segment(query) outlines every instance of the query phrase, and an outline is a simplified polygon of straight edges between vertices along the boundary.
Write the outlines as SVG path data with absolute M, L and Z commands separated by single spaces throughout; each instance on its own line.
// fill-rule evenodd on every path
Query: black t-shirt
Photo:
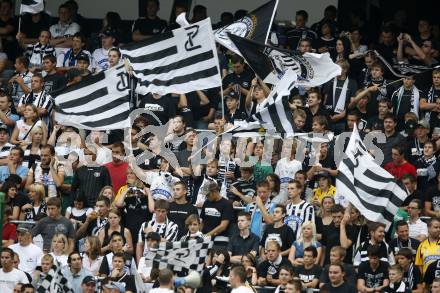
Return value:
M 206 200 L 202 208 L 201 212 L 200 217 L 203 221 L 203 226 L 202 233 L 205 234 L 209 232 L 215 228 L 220 224 L 222 220 L 227 220 L 232 221 L 233 213 L 233 209 L 232 204 L 227 200 L 222 198 L 218 201 L 212 201 Z M 220 236 L 228 236 L 227 229 L 218 235 Z
M 138 292 L 137 291 L 134 276 L 126 274 L 125 276 L 121 278 L 122 277 L 110 278 L 110 279 L 115 282 L 125 283 L 125 291 L 130 291 L 134 293 Z
M 340 228 L 335 227 L 333 222 L 329 225 L 325 227 L 327 228 L 323 230 L 321 244 L 326 247 L 325 252 L 325 264 L 329 264 L 330 260 L 330 251 L 332 247 L 341 245 L 340 240 Z M 347 237 L 354 243 L 356 242 L 357 236 L 354 230 L 351 226 L 347 225 L 346 228 Z M 353 246 L 351 245 L 347 251 L 346 256 L 344 260 L 344 263 L 352 264 Z
M 167 26 L 167 21 L 163 20 L 158 17 L 154 19 L 144 18 L 140 18 L 135 21 L 133 28 L 133 32 L 139 30 L 139 32 L 143 35 L 149 36 L 150 35 L 156 35 L 161 33 L 165 30 Z
M 266 240 L 271 239 L 269 240 L 275 239 L 273 240 L 281 241 L 281 251 L 284 251 L 290 248 L 295 240 L 293 231 L 290 227 L 286 225 L 282 225 L 281 227 L 275 228 L 273 224 L 271 224 L 266 226 L 265 230 L 261 239 L 260 244 L 264 248 L 266 244 Z
M 172 221 L 178 225 L 178 232 L 177 239 L 179 239 L 188 232 L 185 225 L 185 221 L 189 215 L 193 214 L 198 215 L 198 211 L 196 207 L 189 203 L 182 204 L 178 204 L 174 202 L 173 201 L 170 205 L 167 216 Z
M 324 108 L 331 113 L 334 113 L 336 107 L 340 98 L 343 87 L 345 80 L 341 80 L 337 79 L 335 89 L 335 93 L 333 96 L 333 87 L 334 81 L 333 79 L 328 82 L 324 84 L 322 91 L 323 95 L 327 97 L 325 101 Z M 350 102 L 351 97 L 354 97 L 356 93 L 358 87 L 356 81 L 352 79 L 349 79 L 348 82 L 345 100 L 344 108 L 345 110 Z M 334 101 L 334 95 L 337 97 Z
M 433 282 L 435 278 L 439 278 L 440 276 L 440 262 L 439 260 L 435 260 L 437 261 L 432 262 L 427 268 L 423 278 L 423 282 L 426 284 L 425 286 L 429 287 Z
M 314 264 L 310 269 L 306 269 L 303 265 L 294 267 L 294 271 L 296 276 L 298 276 L 302 283 L 309 283 L 313 281 L 315 279 L 319 279 L 320 275 L 322 271 L 321 267 L 318 265 Z
M 276 262 L 272 263 L 267 260 L 261 263 L 257 267 L 257 273 L 258 277 L 262 277 L 266 278 L 268 274 L 269 275 L 272 275 L 273 279 L 278 279 L 279 277 L 279 273 L 280 267 L 285 266 L 292 266 L 291 264 L 286 258 L 282 257 L 281 262 L 277 264 Z
M 149 110 L 154 113 L 164 126 L 170 119 L 175 117 L 176 113 L 177 106 L 177 102 L 176 98 L 175 98 L 170 95 L 165 95 L 156 100 L 150 93 L 146 95 L 141 97 L 140 107 Z M 149 115 L 145 117 L 148 119 L 148 123 L 152 125 L 159 125 L 155 118 Z
M 151 220 L 152 216 L 148 208 L 148 200 L 147 196 L 131 196 L 125 198 L 124 203 L 125 201 L 125 206 L 123 219 L 124 225 L 127 229 L 129 229 L 132 235 L 133 239 L 133 243 L 137 243 L 138 232 L 143 222 Z
M 324 39 L 321 37 L 317 39 L 316 46 L 318 49 L 324 47 L 326 47 L 331 55 L 333 52 L 335 52 L 336 46 L 336 39 L 334 38 L 328 39 Z
M 385 279 L 388 279 L 388 270 L 389 264 L 383 261 L 381 261 L 378 267 L 374 272 L 372 269 L 369 262 L 363 262 L 359 265 L 358 272 L 358 279 L 363 279 L 365 282 L 365 286 L 368 288 L 376 288 L 382 286 Z
M 344 282 L 341 286 L 337 287 L 333 287 L 330 283 L 326 283 L 323 287 L 320 292 L 337 293 L 356 293 L 358 292 L 354 286 L 354 285 Z
M 249 90 L 251 86 L 252 79 L 254 78 L 254 74 L 251 70 L 245 69 L 242 73 L 238 74 L 234 72 L 233 72 L 229 74 L 224 77 L 222 83 L 223 89 L 225 89 L 231 84 L 237 84 L 246 89 Z M 239 108 L 240 110 L 245 111 L 245 102 L 246 96 L 244 95 L 240 92 L 236 92 L 237 95 L 238 93 L 240 105 Z
M 329 113 L 324 107 L 320 106 L 316 114 L 312 114 L 312 113 L 309 108 L 305 108 L 304 110 L 306 113 L 306 119 L 304 129 L 307 133 L 308 132 L 312 131 L 313 118 L 316 116 L 323 116 L 328 117 Z
M 440 211 L 440 192 L 437 187 L 438 186 L 431 186 L 433 187 L 429 188 L 425 194 L 425 201 L 431 202 L 432 204 L 432 210 L 435 211 Z
M 44 12 L 41 12 L 41 19 L 37 22 L 36 23 L 32 21 L 32 15 L 28 13 L 24 14 L 22 17 L 21 31 L 25 34 L 27 38 L 38 38 L 42 30 L 46 30 L 47 31 L 51 25 L 51 20 L 49 15 Z
M 410 282 L 412 285 L 411 289 L 413 290 L 417 288 L 417 285 L 422 283 L 422 276 L 420 271 L 418 267 L 414 266 L 414 264 L 412 264 L 412 269 L 411 274 L 408 270 L 408 272 L 404 272 L 402 281 L 405 282 L 407 288 L 410 288 Z M 426 273 L 425 277 L 428 275 Z M 440 275 L 440 270 L 439 273 L 438 275 Z M 429 271 L 425 272 L 427 273 Z M 429 270 L 429 265 L 428 268 Z M 410 278 L 411 275 L 411 280 Z
M 214 88 L 212 89 L 204 90 L 202 91 L 207 97 L 209 99 L 209 103 L 206 105 L 200 105 L 200 98 L 196 92 L 191 92 L 186 94 L 188 104 L 188 108 L 190 108 L 193 116 L 193 120 L 199 120 L 209 114 L 211 108 L 218 109 L 219 99 L 220 99 L 219 94 L 220 88 Z
M 20 211 L 22 209 L 20 208 L 26 204 L 31 203 L 30 199 L 24 194 L 20 193 L 17 193 L 15 197 L 10 202 L 10 206 L 13 207 L 19 207 Z
M 112 263 L 113 253 L 110 252 L 105 255 L 104 256 L 101 263 L 99 270 L 99 274 L 104 274 L 108 276 L 111 274 L 111 269 Z M 133 257 L 130 253 L 124 252 L 123 252 L 124 256 L 124 271 L 129 273 L 133 264 L 132 265 L 133 259 L 134 261 Z
M 55 73 L 56 74 L 46 75 L 44 78 L 44 85 L 45 91 L 51 95 L 53 97 L 57 96 L 62 90 L 66 87 L 67 81 L 65 77 L 59 74 Z

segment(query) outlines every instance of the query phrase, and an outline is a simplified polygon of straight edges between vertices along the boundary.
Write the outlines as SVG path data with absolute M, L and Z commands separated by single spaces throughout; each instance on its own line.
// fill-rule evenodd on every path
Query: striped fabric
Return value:
M 388 230 L 393 220 L 394 216 L 407 196 L 407 193 L 404 187 L 397 183 L 394 177 L 376 163 L 362 142 L 356 126 L 354 129 L 347 147 L 345 153 L 347 157 L 343 159 L 339 165 L 336 183 L 336 197 L 344 197 L 349 201 L 369 220 L 386 224 Z
M 55 119 L 59 124 L 73 126 L 79 128 L 93 130 L 106 130 L 121 129 L 130 126 L 130 122 L 128 117 L 130 112 L 129 97 L 129 89 L 126 75 L 124 65 L 120 65 L 86 79 L 79 83 L 68 88 L 55 99 Z
M 170 93 L 187 93 L 192 91 L 222 86 L 215 44 L 211 26 L 211 22 L 209 18 L 188 26 L 161 34 L 142 42 L 131 43 L 121 48 L 121 54 L 130 61 L 135 75 L 138 79 L 138 85 L 135 91 L 140 94 L 146 94 L 151 92 L 163 95 Z
M 178 234 L 178 225 L 168 219 L 163 223 L 158 223 L 154 217 L 153 219 L 148 222 L 145 222 L 141 225 L 138 236 L 138 242 L 143 242 L 144 240 L 146 244 L 146 239 L 147 233 L 145 233 L 146 229 L 149 227 L 153 230 L 151 231 L 158 233 L 160 236 L 168 241 L 175 241 Z
M 299 241 L 301 234 L 301 227 L 304 222 L 309 221 L 314 222 L 315 220 L 314 209 L 312 205 L 303 200 L 297 204 L 289 203 L 286 207 L 287 212 L 284 221 L 289 227 L 291 227 L 295 234 L 295 239 Z
M 168 268 L 175 272 L 187 272 L 190 270 L 194 270 L 200 273 L 202 272 L 205 264 L 205 260 L 208 254 L 209 249 L 212 247 L 213 241 L 211 241 L 211 237 L 202 237 L 184 242 L 161 242 L 158 248 L 149 250 L 145 255 L 146 265 L 149 267 L 160 269 Z

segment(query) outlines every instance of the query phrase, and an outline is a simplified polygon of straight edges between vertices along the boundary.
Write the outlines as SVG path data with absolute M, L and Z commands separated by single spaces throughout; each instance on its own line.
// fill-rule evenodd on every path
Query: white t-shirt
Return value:
M 242 285 L 244 286 L 241 286 L 232 290 L 231 293 L 254 293 L 254 291 L 250 288 L 246 286 Z
M 20 258 L 19 269 L 31 275 L 34 273 L 36 266 L 41 265 L 40 261 L 42 256 L 43 256 L 43 252 L 40 247 L 32 243 L 27 246 L 22 246 L 18 243 L 8 246 L 19 255 Z
M 102 48 L 98 48 L 93 52 L 92 57 L 93 62 L 92 67 L 97 72 L 103 71 L 108 69 L 109 67 L 108 58 L 108 54 L 109 50 Z
M 3 293 L 12 293 L 15 286 L 18 283 L 28 284 L 30 282 L 29 281 L 26 275 L 23 271 L 13 268 L 13 270 L 7 273 L 4 272 L 3 269 L 0 269 L 0 292 Z
M 287 158 L 283 158 L 278 161 L 278 162 L 276 166 L 275 171 L 274 173 L 278 175 L 280 179 L 281 184 L 280 185 L 280 191 L 279 195 L 281 198 L 279 202 L 276 203 L 282 203 L 286 200 L 288 199 L 288 195 L 287 191 L 288 183 L 291 180 L 295 178 L 295 173 L 302 169 L 302 165 L 300 161 L 296 160 L 291 161 Z

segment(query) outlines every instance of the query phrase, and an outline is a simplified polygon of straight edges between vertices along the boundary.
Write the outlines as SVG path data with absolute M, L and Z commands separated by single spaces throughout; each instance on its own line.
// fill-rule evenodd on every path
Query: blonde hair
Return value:
M 54 240 L 58 240 L 61 239 L 64 243 L 64 247 L 62 251 L 62 254 L 67 255 L 69 251 L 69 243 L 67 237 L 65 235 L 60 233 L 57 233 L 53 236 L 51 244 L 51 252 L 53 252 L 53 243 L 52 243 Z
M 45 195 L 45 189 L 43 184 L 39 183 L 32 183 L 28 189 L 30 191 L 36 192 L 38 195 L 41 202 L 44 201 Z
M 315 242 L 316 244 L 316 227 L 314 223 L 314 222 L 309 221 L 305 221 L 301 226 L 301 233 L 305 227 L 310 226 L 311 226 L 312 230 L 312 236 L 311 240 L 312 246 Z M 304 243 L 303 233 L 302 232 L 299 241 L 300 242 Z M 306 246 L 303 247 L 306 248 Z
M 29 136 L 31 139 L 31 141 L 33 141 L 33 137 L 37 132 L 41 132 L 43 136 L 44 132 L 42 128 L 43 127 L 37 126 L 35 127 L 30 131 Z
M 42 256 L 41 261 L 50 261 L 53 265 L 54 263 L 54 258 L 53 256 L 49 254 L 46 254 Z

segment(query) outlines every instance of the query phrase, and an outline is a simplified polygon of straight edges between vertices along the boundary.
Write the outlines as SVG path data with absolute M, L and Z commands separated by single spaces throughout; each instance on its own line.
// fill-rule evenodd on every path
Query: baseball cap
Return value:
M 87 284 L 92 283 L 96 284 L 96 281 L 94 277 L 90 276 L 87 276 L 83 278 L 82 283 L 83 284 Z
M 81 53 L 77 56 L 76 60 L 77 59 L 78 62 L 80 60 L 85 61 L 90 64 L 90 59 L 88 55 L 83 53 Z
M 100 32 L 100 37 L 111 37 L 116 38 L 116 30 L 111 27 L 107 27 L 101 34 Z
M 115 289 L 119 291 L 120 292 L 125 292 L 125 283 L 119 282 L 114 282 L 112 281 L 105 285 L 104 284 L 104 288 L 111 289 Z
M 426 119 L 422 119 L 418 121 L 417 126 L 417 127 L 421 127 L 420 126 L 426 129 L 430 129 L 430 125 L 429 125 L 428 121 L 424 120 Z
M 155 232 L 149 232 L 146 237 L 147 240 L 152 240 L 159 241 L 160 243 L 161 238 L 159 234 Z
M 4 130 L 4 131 L 8 132 L 8 126 L 4 124 L 0 124 L 0 131 Z
M 18 226 L 16 230 L 19 233 L 31 233 L 31 229 L 29 225 L 25 224 L 22 224 L 18 225 Z
M 225 96 L 225 100 L 227 100 L 229 98 L 235 99 L 239 99 L 239 98 L 238 94 L 234 91 L 232 91 L 228 94 L 230 95 Z

